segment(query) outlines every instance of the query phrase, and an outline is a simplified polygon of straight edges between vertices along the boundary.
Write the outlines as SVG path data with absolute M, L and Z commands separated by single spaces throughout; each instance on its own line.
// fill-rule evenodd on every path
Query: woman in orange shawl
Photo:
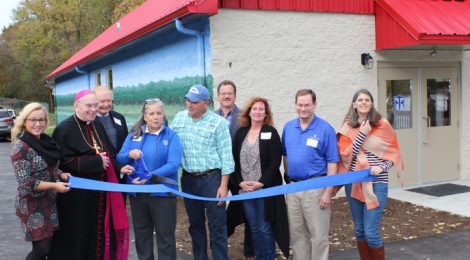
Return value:
M 338 172 L 345 172 L 370 169 L 371 175 L 376 175 L 378 180 L 346 185 L 346 193 L 354 223 L 356 239 L 361 259 L 384 259 L 384 251 L 383 242 L 380 234 L 383 211 L 386 205 L 388 193 L 388 172 L 392 166 L 396 166 L 400 180 L 402 180 L 403 170 L 403 164 L 395 132 L 389 122 L 380 115 L 374 107 L 373 98 L 370 92 L 364 88 L 354 94 L 351 106 L 344 122 L 338 133 L 338 143 L 341 160 L 338 166 Z

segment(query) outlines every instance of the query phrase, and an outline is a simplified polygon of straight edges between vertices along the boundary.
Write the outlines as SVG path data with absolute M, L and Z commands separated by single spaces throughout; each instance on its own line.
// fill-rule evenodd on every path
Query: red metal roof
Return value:
M 374 0 L 219 0 L 220 7 L 225 8 L 254 9 L 276 10 L 295 11 L 310 11 L 325 12 L 346 13 L 350 13 L 373 14 L 374 10 Z
M 218 0 L 148 0 L 128 14 L 124 16 L 117 22 L 111 26 L 82 49 L 48 75 L 45 79 L 50 79 L 74 68 L 75 67 L 133 40 L 172 21 L 174 18 L 178 18 L 190 14 L 208 14 L 210 15 L 218 13 Z
M 144 35 L 167 24 L 176 18 L 191 14 L 217 14 L 219 6 L 225 8 L 279 10 L 333 12 L 371 14 L 376 14 L 376 49 L 398 48 L 423 44 L 470 44 L 470 0 L 148 0 L 114 24 L 46 77 L 46 79 L 51 79 L 80 65 Z
M 470 44 L 470 0 L 459 0 L 461 1 L 451 0 L 375 0 L 376 4 L 375 8 L 376 18 L 376 49 L 401 48 L 407 46 L 413 46 L 423 44 L 439 45 L 444 44 Z

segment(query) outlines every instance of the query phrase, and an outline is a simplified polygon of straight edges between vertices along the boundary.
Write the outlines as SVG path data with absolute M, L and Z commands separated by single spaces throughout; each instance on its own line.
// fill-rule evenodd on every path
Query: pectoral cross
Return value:
M 99 154 L 100 153 L 100 149 L 101 149 L 97 144 L 94 138 L 95 137 L 92 137 L 93 141 L 93 149 L 95 150 L 96 154 Z

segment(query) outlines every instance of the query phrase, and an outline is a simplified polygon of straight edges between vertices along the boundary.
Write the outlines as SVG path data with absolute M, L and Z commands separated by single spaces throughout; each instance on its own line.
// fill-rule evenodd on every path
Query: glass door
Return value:
M 407 185 L 420 183 L 419 143 L 419 130 L 418 109 L 419 97 L 418 93 L 419 89 L 418 84 L 417 69 L 409 68 L 379 68 L 378 110 L 391 124 L 396 132 L 404 161 L 405 165 L 405 180 Z M 389 181 L 392 186 L 397 186 L 399 182 L 396 177 L 396 173 L 393 169 L 389 174 Z
M 413 185 L 455 179 L 459 178 L 459 159 L 460 154 L 459 135 L 459 103 L 458 98 L 459 88 L 457 78 L 458 67 L 441 68 L 386 67 L 388 68 L 379 68 L 379 91 L 378 108 L 382 115 L 389 120 L 396 132 L 405 162 L 405 175 L 406 185 Z M 390 173 L 390 181 L 392 185 L 397 185 L 396 174 Z
M 460 148 L 458 122 L 459 121 L 458 104 L 457 71 L 450 68 L 430 68 L 422 70 L 422 76 L 423 90 L 421 95 L 422 103 L 422 143 L 422 165 L 423 172 L 422 177 L 424 183 L 438 181 L 455 179 L 459 178 L 459 164 Z

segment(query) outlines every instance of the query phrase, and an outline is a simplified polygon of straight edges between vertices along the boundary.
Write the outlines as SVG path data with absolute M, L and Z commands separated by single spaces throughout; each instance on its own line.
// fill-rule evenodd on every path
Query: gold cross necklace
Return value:
M 101 147 L 104 147 L 103 146 L 95 127 L 93 122 L 91 122 L 92 125 L 94 130 L 95 130 L 98 140 L 101 146 L 98 146 L 98 142 L 97 144 L 95 137 L 94 139 L 93 131 L 91 131 L 91 136 L 93 144 L 92 146 L 87 140 L 85 136 L 77 119 L 77 117 L 75 114 L 73 115 L 83 139 L 87 145 L 91 148 L 95 150 L 96 154 L 99 154 L 100 152 Z

